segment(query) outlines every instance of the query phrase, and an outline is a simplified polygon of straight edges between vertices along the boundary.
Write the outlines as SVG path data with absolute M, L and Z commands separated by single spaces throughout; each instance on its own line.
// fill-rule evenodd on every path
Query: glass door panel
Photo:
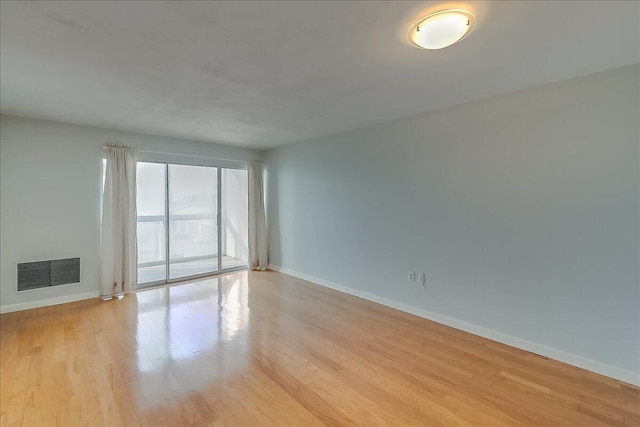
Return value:
M 228 169 L 221 169 L 221 189 L 222 193 L 221 202 L 221 237 L 222 269 L 246 267 L 248 263 L 248 178 L 247 170 Z
M 168 168 L 168 180 L 169 244 L 169 280 L 184 277 L 216 272 L 218 268 L 218 169 L 213 167 L 204 167 L 170 164 Z
M 151 283 L 162 282 L 166 281 L 166 235 L 165 196 L 166 187 L 165 180 L 166 164 L 138 162 L 137 167 L 137 229 L 138 251 L 138 284 L 143 285 Z

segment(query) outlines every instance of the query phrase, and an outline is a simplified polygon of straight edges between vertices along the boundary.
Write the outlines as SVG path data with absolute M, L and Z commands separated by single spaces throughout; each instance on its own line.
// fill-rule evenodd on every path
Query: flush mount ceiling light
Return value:
M 464 10 L 444 10 L 426 16 L 421 19 L 413 26 L 409 32 L 409 43 L 415 47 L 425 49 L 441 49 L 451 45 L 461 40 L 471 33 L 475 26 L 476 20 L 473 14 Z

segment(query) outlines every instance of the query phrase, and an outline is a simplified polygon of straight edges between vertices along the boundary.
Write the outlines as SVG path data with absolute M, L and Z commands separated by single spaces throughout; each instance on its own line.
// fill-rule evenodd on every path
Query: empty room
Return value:
M 357 1 L 62 1 L 0 0 L 0 426 L 216 426 L 220 427 L 393 426 L 635 426 L 640 427 L 640 1 Z

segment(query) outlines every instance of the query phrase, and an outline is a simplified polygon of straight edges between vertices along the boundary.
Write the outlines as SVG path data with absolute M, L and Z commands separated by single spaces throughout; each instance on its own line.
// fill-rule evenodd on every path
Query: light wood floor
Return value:
M 110 302 L 90 301 L 1 315 L 1 401 L 0 422 L 1 426 L 198 425 L 243 426 L 387 425 L 394 426 L 545 426 L 640 425 L 640 389 L 632 386 L 385 307 L 274 272 L 241 272 L 188 284 L 144 291 Z

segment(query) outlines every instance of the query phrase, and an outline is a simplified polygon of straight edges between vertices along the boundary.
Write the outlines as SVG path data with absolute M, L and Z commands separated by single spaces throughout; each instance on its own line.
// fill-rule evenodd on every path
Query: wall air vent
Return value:
M 80 282 L 80 258 L 65 259 L 42 261 L 23 263 L 19 263 L 17 267 L 18 285 L 18 291 L 26 290 Z

